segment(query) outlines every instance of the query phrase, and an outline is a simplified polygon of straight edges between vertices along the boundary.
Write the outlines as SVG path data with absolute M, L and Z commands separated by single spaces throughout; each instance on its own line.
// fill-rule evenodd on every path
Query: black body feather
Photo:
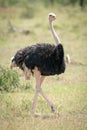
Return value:
M 26 67 L 32 71 L 36 66 L 38 69 L 41 73 L 41 75 L 48 76 L 48 75 L 52 75 L 64 73 L 65 69 L 64 54 L 64 50 L 62 45 L 61 44 L 57 45 L 45 43 L 40 43 L 42 44 L 38 44 L 27 47 L 18 51 L 17 52 L 15 56 L 14 55 L 14 60 L 17 66 L 23 70 L 23 63 L 25 63 Z

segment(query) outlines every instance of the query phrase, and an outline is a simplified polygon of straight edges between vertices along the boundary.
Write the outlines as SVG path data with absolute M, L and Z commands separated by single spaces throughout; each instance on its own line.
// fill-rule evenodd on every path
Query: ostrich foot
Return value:
M 51 111 L 55 114 L 59 116 L 59 112 L 57 111 L 56 110 L 53 105 L 52 107 L 51 105 Z
M 54 106 L 51 106 L 51 110 L 54 114 L 55 110 Z

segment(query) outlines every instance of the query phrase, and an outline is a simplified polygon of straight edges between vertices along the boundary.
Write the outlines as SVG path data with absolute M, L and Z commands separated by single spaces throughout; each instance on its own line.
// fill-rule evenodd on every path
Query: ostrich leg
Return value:
M 32 111 L 34 111 L 36 107 L 36 104 L 39 93 L 40 93 L 47 102 L 48 104 L 51 108 L 52 112 L 55 112 L 54 106 L 52 102 L 50 101 L 49 100 L 45 94 L 42 90 L 41 86 L 43 81 L 44 81 L 45 77 L 46 76 L 41 76 L 41 75 L 37 68 L 34 70 L 34 76 L 36 80 L 36 91 L 34 97 L 34 98 L 32 106 Z
M 52 112 L 55 112 L 55 109 L 53 103 L 51 101 L 50 102 L 48 98 L 42 90 L 42 88 L 40 88 L 40 93 L 47 102 L 48 104 L 51 108 Z
M 46 76 L 41 76 L 41 75 L 37 68 L 35 66 L 35 70 L 32 72 L 34 72 L 34 76 L 36 80 L 36 90 L 33 101 L 32 107 L 32 111 L 34 111 L 35 110 L 38 97 L 40 90 L 40 86 L 41 86 L 43 81 L 45 77 Z
M 38 99 L 38 93 L 37 89 L 36 90 L 33 101 L 32 107 L 31 111 L 34 112 L 36 107 L 37 97 Z M 35 87 L 37 88 L 37 86 Z
M 37 86 L 41 86 L 42 83 L 45 77 L 43 77 L 45 76 L 41 77 L 39 81 L 40 81 L 39 83 L 37 79 L 36 82 L 37 82 L 36 85 L 36 90 L 33 101 L 32 108 L 33 113 L 35 110 L 38 97 L 40 91 L 40 87 Z
M 41 83 L 40 82 L 40 73 L 37 69 L 36 67 L 33 71 L 36 82 L 36 90 L 33 101 L 32 108 L 33 113 L 34 112 L 36 107 L 36 103 L 38 98 L 39 93 L 39 89 L 38 85 L 39 87 Z

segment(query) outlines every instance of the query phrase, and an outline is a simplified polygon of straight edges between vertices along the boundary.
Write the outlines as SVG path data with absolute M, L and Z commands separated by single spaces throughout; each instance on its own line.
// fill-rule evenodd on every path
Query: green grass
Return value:
M 54 12 L 57 14 L 57 18 L 55 22 L 54 21 L 54 26 L 56 31 L 59 35 L 64 46 L 65 50 L 65 56 L 68 52 L 71 58 L 72 64 L 66 66 L 66 72 L 59 76 L 51 76 L 46 78 L 44 82 L 42 87 L 45 92 L 48 96 L 54 103 L 56 108 L 60 113 L 60 118 L 52 114 L 49 107 L 43 99 L 42 97 L 39 97 L 36 112 L 41 115 L 36 118 L 30 111 L 35 89 L 35 81 L 32 77 L 30 82 L 25 80 L 21 71 L 17 70 L 20 76 L 20 85 L 18 89 L 13 93 L 9 92 L 10 93 L 4 92 L 0 93 L 0 130 L 86 130 L 87 128 L 87 54 L 86 56 L 87 50 L 87 27 L 86 22 L 87 24 L 87 18 L 86 14 L 87 12 L 86 8 L 82 11 L 78 6 L 74 7 L 70 6 L 63 7 L 55 5 L 54 7 L 50 7 L 46 8 L 42 5 L 40 5 L 40 8 L 34 12 L 34 16 L 31 18 L 25 18 L 21 17 L 24 10 L 17 8 L 9 8 L 7 12 L 6 8 L 1 10 L 0 13 L 0 65 L 3 66 L 9 67 L 10 59 L 15 53 L 19 49 L 25 46 L 34 44 L 38 42 L 43 42 L 54 43 L 54 40 L 50 32 L 48 25 L 48 16 L 47 16 L 49 12 Z M 30 35 L 24 35 L 19 32 L 13 32 L 15 33 L 8 32 L 8 20 L 11 19 L 13 25 L 19 28 L 30 29 Z M 38 6 L 36 5 L 35 10 Z M 14 12 L 14 17 L 13 14 L 13 10 Z M 28 86 L 29 83 L 29 88 Z

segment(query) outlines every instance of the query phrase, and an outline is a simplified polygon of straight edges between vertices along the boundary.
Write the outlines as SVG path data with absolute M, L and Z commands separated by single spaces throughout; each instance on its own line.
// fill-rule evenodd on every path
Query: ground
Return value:
M 32 77 L 30 82 L 25 80 L 21 71 L 17 70 L 20 76 L 20 85 L 26 84 L 30 86 L 27 90 L 22 90 L 19 88 L 13 92 L 1 92 L 0 95 L 0 130 L 57 130 L 87 130 L 87 54 L 86 56 L 87 50 L 87 43 L 86 45 L 87 37 L 87 24 L 86 9 L 82 11 L 78 6 L 72 7 L 73 6 L 63 7 L 59 6 L 46 8 L 42 6 L 38 9 L 39 13 L 35 12 L 34 16 L 31 18 L 27 18 L 21 17 L 23 12 L 22 8 L 13 8 L 5 9 L 1 8 L 0 15 L 0 65 L 4 66 L 9 67 L 10 59 L 18 49 L 25 47 L 25 46 L 34 44 L 38 42 L 43 42 L 54 43 L 54 40 L 50 32 L 48 24 L 48 12 L 52 12 L 56 13 L 57 17 L 56 21 L 54 22 L 54 26 L 56 31 L 59 35 L 65 50 L 65 55 L 68 54 L 70 55 L 72 63 L 66 66 L 66 72 L 58 77 L 57 75 L 53 76 L 47 77 L 44 82 L 42 87 L 45 92 L 48 96 L 54 103 L 56 108 L 60 114 L 59 116 L 52 114 L 49 107 L 43 99 L 39 96 L 36 112 L 38 116 L 36 116 L 30 112 L 30 110 L 34 94 L 35 88 L 35 81 Z M 9 32 L 8 22 L 9 18 L 11 20 L 12 24 L 16 27 L 18 31 L 14 32 Z M 25 35 L 19 31 L 23 29 L 29 29 L 30 33 L 31 34 Z M 14 16 L 12 15 L 14 11 Z

